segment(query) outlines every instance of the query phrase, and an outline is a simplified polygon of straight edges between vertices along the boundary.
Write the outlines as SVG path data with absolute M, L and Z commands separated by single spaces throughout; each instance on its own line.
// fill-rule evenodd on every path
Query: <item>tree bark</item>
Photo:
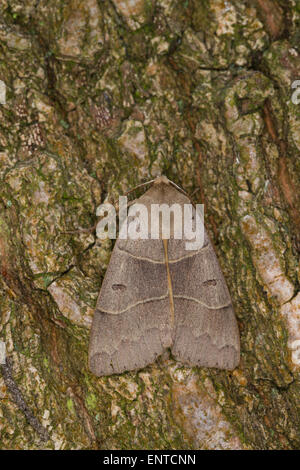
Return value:
M 299 200 L 300 107 L 295 81 L 300 78 L 299 33 L 299 4 L 294 0 L 181 0 L 110 0 L 2 0 L 0 8 L 0 78 L 7 93 L 0 107 L 0 338 L 6 349 L 6 361 L 0 373 L 0 449 L 297 449 L 300 444 L 299 322 L 300 316 L 299 272 L 300 223 Z M 112 248 L 111 242 L 99 242 L 93 232 L 80 232 L 96 223 L 96 208 L 101 202 L 114 200 L 129 189 L 160 174 L 165 174 L 205 206 L 206 227 L 210 233 L 232 297 L 241 335 L 241 365 L 233 372 L 184 367 L 167 355 L 142 371 L 102 378 L 94 377 L 87 368 L 88 338 L 94 307 Z

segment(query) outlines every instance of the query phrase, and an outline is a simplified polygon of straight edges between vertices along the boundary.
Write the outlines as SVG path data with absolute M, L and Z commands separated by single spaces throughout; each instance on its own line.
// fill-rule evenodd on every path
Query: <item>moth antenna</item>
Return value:
M 127 206 L 128 208 L 132 206 L 137 200 L 138 199 L 134 199 L 133 201 L 128 202 Z M 119 203 L 117 202 L 113 204 L 117 212 L 119 211 Z
M 191 199 L 198 191 L 199 193 L 200 188 L 196 188 L 191 195 Z
M 140 188 L 141 187 L 151 184 L 156 180 L 154 179 L 149 181 L 148 181 L 140 184 L 126 192 L 124 195 L 125 196 L 126 196 L 136 190 Z
M 191 199 L 191 195 L 190 197 L 189 194 L 182 189 L 182 188 L 173 182 L 174 181 L 169 180 L 169 183 L 173 186 L 179 191 L 183 194 L 190 199 Z
M 161 176 L 144 183 L 142 183 L 133 188 L 125 193 L 124 196 L 126 196 L 134 191 L 139 188 L 154 183 L 163 181 L 163 182 L 171 184 L 174 187 L 180 192 L 190 199 L 193 206 L 195 207 L 195 204 L 192 198 L 193 195 L 191 196 L 186 192 L 179 186 L 175 183 L 164 176 Z M 197 191 L 199 190 L 197 189 L 193 194 Z
M 65 234 L 70 234 L 87 233 L 91 233 L 96 230 L 96 229 L 98 222 L 94 223 L 96 224 L 91 225 L 93 226 L 87 228 L 83 228 L 79 227 L 79 228 L 73 230 L 69 230 L 60 232 L 60 233 Z
M 196 209 L 196 205 L 192 198 L 193 198 L 193 195 L 199 190 L 197 189 L 190 195 L 186 192 L 179 186 L 177 184 L 170 180 L 167 181 L 180 192 L 186 196 L 191 202 L 194 208 Z

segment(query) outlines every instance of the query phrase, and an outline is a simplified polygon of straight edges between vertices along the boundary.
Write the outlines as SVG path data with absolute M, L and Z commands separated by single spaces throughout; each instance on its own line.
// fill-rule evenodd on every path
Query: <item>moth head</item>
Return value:
M 164 175 L 157 177 L 154 181 L 153 183 L 154 185 L 159 184 L 163 184 L 161 183 L 168 184 L 170 183 L 170 180 Z

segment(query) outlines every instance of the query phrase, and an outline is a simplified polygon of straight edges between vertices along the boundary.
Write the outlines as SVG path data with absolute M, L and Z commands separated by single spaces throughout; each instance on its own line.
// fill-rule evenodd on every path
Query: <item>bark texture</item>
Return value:
M 300 9 L 298 0 L 42 0 L 2 0 L 0 7 L 0 77 L 6 88 L 6 102 L 0 105 L 0 340 L 6 344 L 7 359 L 0 372 L 0 448 L 5 449 L 240 449 L 294 449 L 300 447 L 300 347 L 300 295 L 299 291 L 300 205 L 300 105 L 295 82 L 300 76 L 299 33 Z M 205 206 L 207 228 L 214 243 L 232 297 L 241 332 L 241 366 L 231 373 L 211 369 L 185 368 L 167 356 L 141 371 L 98 379 L 87 368 L 88 338 L 94 307 L 111 251 L 111 242 L 100 243 L 91 232 L 67 233 L 96 223 L 96 207 L 103 201 L 116 199 L 119 194 L 163 172 Z

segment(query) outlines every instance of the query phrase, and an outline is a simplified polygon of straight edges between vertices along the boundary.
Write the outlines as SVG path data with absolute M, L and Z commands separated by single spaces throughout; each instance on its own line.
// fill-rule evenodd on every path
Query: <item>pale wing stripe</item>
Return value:
M 127 254 L 133 258 L 138 260 L 147 261 L 151 263 L 158 264 L 165 264 L 165 260 L 161 261 L 152 259 L 147 257 L 138 256 L 134 255 L 128 251 L 119 247 L 118 246 L 118 250 Z M 169 259 L 169 264 L 171 264 L 179 262 L 185 259 L 193 257 L 197 255 L 205 250 L 206 251 L 209 247 L 209 245 L 206 245 L 206 246 L 197 251 L 179 258 L 172 260 Z
M 169 298 L 169 293 L 159 297 L 154 297 L 142 300 L 130 305 L 124 309 L 122 310 L 117 311 L 113 311 L 105 310 L 100 307 L 97 307 L 97 310 L 99 310 L 103 313 L 111 314 L 114 315 L 121 314 L 141 304 L 143 304 L 154 301 L 164 300 L 168 298 Z M 227 303 L 223 305 L 214 306 L 210 306 L 203 302 L 195 298 L 181 295 L 173 295 L 173 298 L 183 299 L 186 300 L 193 301 L 209 309 L 215 310 L 227 307 L 231 305 L 230 301 Z
M 187 296 L 181 295 L 175 295 L 172 297 L 176 298 L 181 299 L 192 301 L 193 301 L 209 309 L 215 310 L 227 307 L 231 305 L 231 301 L 223 305 L 214 306 L 210 306 L 203 302 L 195 298 Z
M 110 314 L 114 315 L 121 314 L 141 304 L 143 304 L 154 301 L 164 300 L 170 297 L 168 291 L 165 295 L 158 297 L 154 297 L 142 300 L 130 305 L 124 309 L 123 310 L 115 311 L 104 310 L 100 307 L 95 308 L 103 313 Z

